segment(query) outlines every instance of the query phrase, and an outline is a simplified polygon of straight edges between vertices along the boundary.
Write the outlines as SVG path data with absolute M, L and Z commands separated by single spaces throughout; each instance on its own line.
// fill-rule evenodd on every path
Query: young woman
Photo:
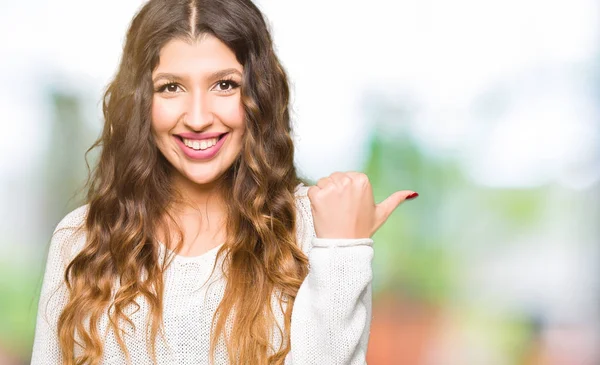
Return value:
M 403 200 L 417 196 L 413 191 L 399 191 L 376 206 L 367 176 L 359 173 L 335 173 L 308 188 L 296 175 L 288 107 L 288 80 L 275 54 L 263 15 L 249 0 L 150 0 L 133 19 L 127 37 L 120 66 L 104 97 L 105 125 L 101 136 L 93 147 L 102 147 L 99 161 L 90 177 L 87 204 L 70 213 L 58 225 L 52 237 L 40 301 L 32 364 L 364 364 L 370 326 L 372 235 Z

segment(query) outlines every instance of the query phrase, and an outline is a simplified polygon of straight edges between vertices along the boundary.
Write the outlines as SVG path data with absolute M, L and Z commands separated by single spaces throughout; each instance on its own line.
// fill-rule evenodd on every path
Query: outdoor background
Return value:
M 293 102 L 297 149 L 297 165 L 304 176 L 315 180 L 336 171 L 357 170 L 369 173 L 378 201 L 400 188 L 416 190 L 420 197 L 401 206 L 375 237 L 373 322 L 368 358 L 369 365 L 600 365 L 600 46 L 600 3 L 592 0 L 436 0 L 304 1 L 263 0 L 258 3 L 269 17 L 279 55 L 293 82 Z M 0 329 L 0 365 L 29 364 L 41 277 L 51 233 L 61 217 L 82 203 L 71 198 L 85 178 L 84 152 L 98 135 L 101 127 L 100 98 L 118 63 L 125 31 L 141 0 L 38 0 L 22 1 L 0 0 Z

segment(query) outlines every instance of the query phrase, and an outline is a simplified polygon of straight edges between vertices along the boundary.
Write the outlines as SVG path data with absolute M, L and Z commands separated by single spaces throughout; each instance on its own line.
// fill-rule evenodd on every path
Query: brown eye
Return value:
M 160 92 L 160 93 L 164 92 L 171 93 L 175 93 L 179 91 L 180 87 L 178 84 L 174 83 L 168 83 L 161 86 L 156 89 L 156 92 Z
M 232 80 L 220 80 L 215 86 L 217 90 L 217 91 L 227 93 L 232 91 L 240 86 L 238 83 Z

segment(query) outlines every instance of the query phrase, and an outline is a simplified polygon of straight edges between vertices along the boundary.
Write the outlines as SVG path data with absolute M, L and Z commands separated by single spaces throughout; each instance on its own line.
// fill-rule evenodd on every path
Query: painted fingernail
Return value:
M 406 201 L 407 200 L 413 199 L 419 196 L 419 194 L 415 192 L 411 194 L 406 197 Z

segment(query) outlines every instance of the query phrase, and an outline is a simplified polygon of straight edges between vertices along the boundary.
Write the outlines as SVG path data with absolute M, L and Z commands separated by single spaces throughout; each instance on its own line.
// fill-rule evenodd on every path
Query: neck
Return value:
M 195 215 L 212 218 L 213 217 L 221 218 L 225 215 L 226 208 L 221 186 L 223 179 L 219 179 L 207 184 L 200 185 L 195 183 L 178 173 L 175 173 L 172 181 L 176 190 L 179 194 L 179 198 L 173 205 L 173 213 L 178 216 L 184 216 Z
M 170 246 L 181 237 L 176 232 L 180 229 L 185 238 L 180 250 L 185 253 L 206 251 L 215 242 L 224 242 L 226 218 L 227 213 L 225 201 L 222 194 L 221 181 L 217 181 L 200 185 L 193 182 L 178 173 L 174 172 L 172 182 L 178 196 L 168 209 L 170 215 L 175 221 L 165 221 L 170 233 Z M 157 232 L 160 238 L 164 241 L 166 233 L 163 229 L 164 227 L 159 227 Z M 172 226 L 173 222 L 177 227 Z M 168 247 L 173 249 L 176 247 Z

